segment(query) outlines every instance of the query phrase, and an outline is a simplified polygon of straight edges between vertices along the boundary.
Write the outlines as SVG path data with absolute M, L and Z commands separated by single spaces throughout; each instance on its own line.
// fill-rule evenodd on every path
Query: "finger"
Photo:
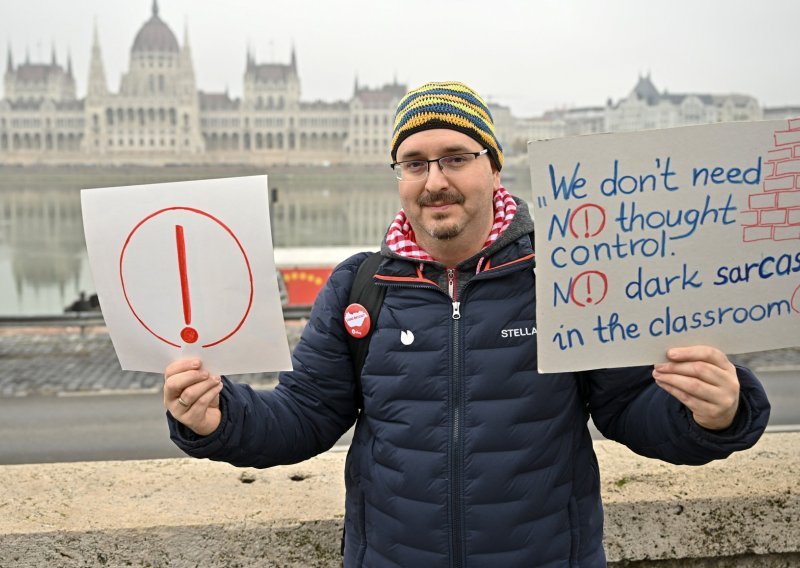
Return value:
M 218 397 L 223 388 L 223 383 L 217 383 L 211 388 L 205 392 L 187 408 L 183 408 L 179 411 L 180 415 L 177 418 L 191 428 L 197 431 L 205 422 L 207 413 L 212 404 Z
M 713 364 L 702 361 L 689 361 L 685 362 L 671 362 L 658 364 L 654 366 L 654 378 L 657 373 L 664 375 L 671 374 L 698 379 L 702 381 L 716 386 L 720 386 L 726 383 L 729 379 L 726 370 L 720 368 Z
M 215 388 L 220 384 L 221 380 L 219 376 L 208 376 L 204 381 L 196 382 L 179 392 L 175 400 L 182 407 L 187 410 L 192 407 L 210 390 Z
M 671 361 L 679 362 L 684 361 L 704 361 L 723 369 L 728 369 L 731 365 L 726 355 L 721 351 L 713 347 L 706 345 L 696 345 L 694 346 L 670 348 L 667 352 L 667 358 Z
M 677 374 L 662 373 L 654 371 L 653 376 L 659 386 L 663 387 L 670 387 L 664 389 L 686 405 L 685 398 L 690 397 L 710 403 L 717 403 L 721 398 L 721 391 L 717 386 L 696 378 Z M 676 395 L 676 391 L 681 392 L 680 396 Z
M 206 369 L 201 369 L 185 371 L 171 376 L 166 379 L 165 386 L 165 396 L 168 392 L 171 398 L 175 398 L 184 390 L 195 384 L 209 379 L 211 375 Z
M 680 402 L 692 413 L 696 420 L 699 419 L 704 422 L 703 417 L 711 417 L 716 418 L 720 413 L 720 407 L 712 402 L 706 401 L 670 384 L 658 382 L 658 386 L 664 390 Z
M 173 375 L 181 373 L 186 371 L 200 369 L 202 366 L 202 361 L 195 359 L 181 359 L 171 363 L 166 367 L 164 375 L 166 380 Z

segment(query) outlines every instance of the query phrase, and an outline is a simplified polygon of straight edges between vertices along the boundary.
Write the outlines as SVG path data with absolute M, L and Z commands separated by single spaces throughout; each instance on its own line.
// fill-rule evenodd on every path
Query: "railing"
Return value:
M 88 327 L 103 326 L 105 322 L 101 312 L 94 311 L 77 312 L 60 315 L 28 316 L 0 316 L 0 328 L 5 327 L 80 327 L 82 332 Z M 311 306 L 283 306 L 284 320 L 300 320 L 309 318 Z

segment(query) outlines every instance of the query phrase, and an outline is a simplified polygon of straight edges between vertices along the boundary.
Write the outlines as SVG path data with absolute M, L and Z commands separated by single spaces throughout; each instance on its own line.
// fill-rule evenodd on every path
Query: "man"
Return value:
M 355 433 L 346 462 L 345 566 L 459 567 L 604 566 L 599 476 L 587 424 L 586 406 L 603 434 L 644 455 L 684 464 L 702 464 L 753 445 L 766 426 L 770 406 L 760 385 L 749 371 L 734 367 L 720 350 L 705 346 L 669 349 L 668 362 L 654 366 L 572 373 L 538 374 L 535 337 L 503 337 L 502 329 L 535 327 L 534 257 L 530 236 L 533 224 L 524 201 L 510 197 L 501 184 L 502 152 L 485 102 L 465 84 L 429 83 L 408 93 L 398 107 L 391 149 L 402 208 L 387 232 L 375 281 L 388 288 L 379 317 L 373 316 L 370 348 L 357 386 L 343 320 L 354 275 L 365 254 L 357 255 L 337 267 L 319 297 L 293 357 L 293 371 L 281 374 L 279 386 L 272 392 L 258 392 L 208 374 L 199 361 L 181 360 L 167 367 L 164 395 L 173 440 L 189 454 L 256 468 L 296 462 L 327 450 L 357 420 Z

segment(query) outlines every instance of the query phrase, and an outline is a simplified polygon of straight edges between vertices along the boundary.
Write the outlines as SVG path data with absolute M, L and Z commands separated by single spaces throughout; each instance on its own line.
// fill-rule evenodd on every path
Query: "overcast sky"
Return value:
M 510 106 L 515 115 L 531 117 L 553 107 L 603 105 L 608 97 L 617 100 L 628 95 L 640 74 L 650 73 L 656 87 L 674 92 L 737 93 L 754 95 L 763 106 L 800 105 L 800 0 L 674 0 L 658 2 L 639 0 L 406 0 L 397 3 L 378 0 L 303 0 L 281 1 L 237 0 L 159 0 L 160 15 L 182 43 L 185 24 L 188 28 L 198 88 L 209 92 L 229 90 L 233 96 L 240 96 L 248 44 L 259 62 L 288 62 L 292 45 L 296 48 L 303 100 L 349 100 L 356 74 L 360 83 L 375 87 L 395 79 L 411 87 L 430 80 L 463 80 L 492 100 Z M 15 65 L 24 60 L 27 50 L 33 62 L 49 61 L 53 44 L 61 64 L 71 52 L 79 96 L 85 95 L 94 20 L 97 24 L 108 86 L 115 93 L 128 66 L 130 49 L 137 31 L 151 15 L 152 0 L 0 0 L 0 51 L 5 72 L 6 51 L 10 45 Z

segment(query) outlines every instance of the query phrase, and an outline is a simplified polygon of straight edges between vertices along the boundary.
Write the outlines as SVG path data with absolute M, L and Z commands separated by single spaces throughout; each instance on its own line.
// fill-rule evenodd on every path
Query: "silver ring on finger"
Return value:
M 190 404 L 185 401 L 180 397 L 177 399 L 178 405 L 179 403 L 182 407 L 187 408 L 191 406 Z

